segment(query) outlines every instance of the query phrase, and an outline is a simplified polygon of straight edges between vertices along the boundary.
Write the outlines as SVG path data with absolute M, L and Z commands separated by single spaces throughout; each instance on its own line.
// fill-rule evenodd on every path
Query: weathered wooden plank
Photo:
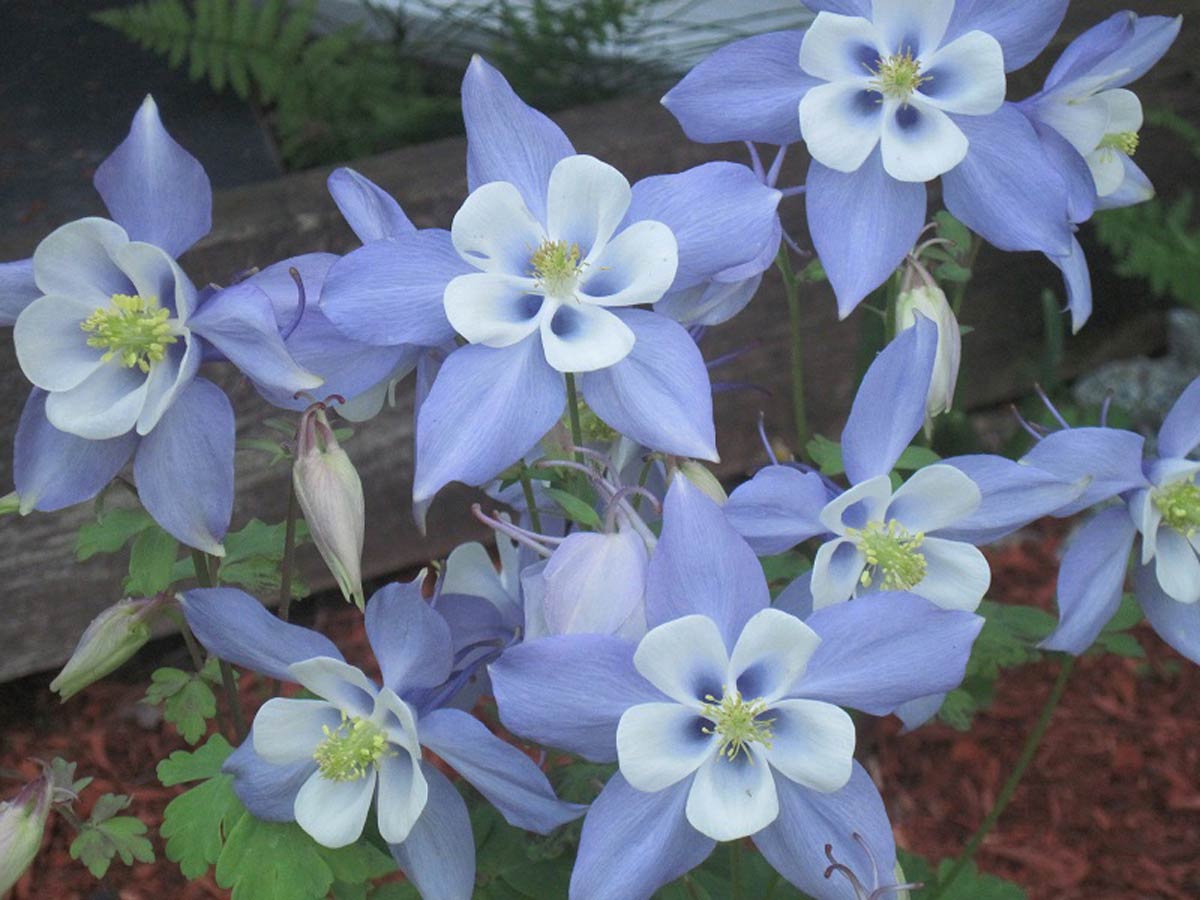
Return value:
M 86 506 L 58 514 L 0 519 L 0 584 L 5 585 L 5 614 L 0 620 L 0 680 L 51 667 L 64 659 L 89 616 L 118 598 L 121 565 L 103 556 L 78 565 L 72 558 L 73 533 L 92 513 Z M 231 273 L 297 253 L 318 250 L 345 252 L 355 243 L 324 190 L 325 170 L 314 170 L 218 194 L 215 205 L 216 230 L 183 261 L 196 280 L 224 280 Z M 411 396 L 401 390 L 399 407 L 360 429 L 349 448 L 367 485 L 369 531 L 364 570 L 378 576 L 446 553 L 455 543 L 481 533 L 467 516 L 466 491 L 448 491 L 433 508 L 428 538 L 418 534 L 409 515 L 412 468 Z M 1035 255 L 1018 256 L 983 253 L 965 319 L 977 329 L 965 340 L 968 364 L 963 387 L 970 405 L 980 407 L 1011 399 L 1028 390 L 1035 375 L 1029 361 L 1042 336 L 1039 297 L 1043 285 L 1058 289 L 1057 271 Z M 759 296 L 733 324 L 714 330 L 703 346 L 709 359 L 759 340 L 762 345 L 716 375 L 719 380 L 756 383 L 771 393 L 722 393 L 716 403 L 723 476 L 741 475 L 763 461 L 755 426 L 760 409 L 775 433 L 789 434 L 787 315 L 779 282 L 770 274 Z M 685 141 L 673 120 L 651 98 L 639 97 L 567 112 L 558 117 L 580 150 L 611 161 L 633 179 L 721 158 L 742 159 L 739 146 L 702 147 Z M 354 166 L 397 195 L 418 226 L 447 226 L 465 193 L 464 141 L 454 138 L 357 161 Z M 854 321 L 838 323 L 830 291 L 820 286 L 807 290 L 804 334 L 812 424 L 826 434 L 836 434 L 852 399 L 857 329 Z M 1152 351 L 1164 343 L 1163 319 L 1154 304 L 1104 275 L 1108 265 L 1095 255 L 1098 315 L 1092 325 L 1069 343 L 1066 373 L 1078 373 L 1107 358 Z M 279 521 L 286 502 L 287 471 L 264 469 L 261 454 L 239 454 L 235 528 L 252 516 Z M 1195 37 L 1140 85 L 1148 106 L 1169 102 L 1181 113 L 1200 120 L 1200 91 L 1195 90 Z M 8 399 L 8 413 L 0 418 L 0 446 L 9 447 L 27 386 L 16 365 L 10 341 L 0 341 L 0 393 Z M 1190 176 L 1170 163 L 1177 144 L 1145 142 L 1144 164 L 1167 193 L 1180 189 Z M 248 385 L 227 379 L 243 431 L 271 413 Z M 28 255 L 42 235 L 29 230 L 0 236 L 0 260 Z M 789 231 L 804 243 L 802 201 L 787 203 L 783 215 Z M 329 586 L 331 581 L 311 554 L 302 562 L 314 587 Z M 1117 6 L 1104 1 L 1074 12 L 1073 17 L 1091 22 Z M 801 180 L 806 161 L 798 150 L 788 166 L 794 182 Z M 0 466 L 10 465 L 6 448 Z

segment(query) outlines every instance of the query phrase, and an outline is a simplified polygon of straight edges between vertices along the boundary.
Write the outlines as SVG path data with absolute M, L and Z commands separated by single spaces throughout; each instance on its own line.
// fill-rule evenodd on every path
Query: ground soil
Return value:
M 1200 896 L 1200 669 L 1181 659 L 1143 625 L 1135 632 L 1148 653 L 1145 662 L 1107 657 L 1084 659 L 1076 670 L 1050 732 L 1010 808 L 979 854 L 980 867 L 1022 885 L 1031 900 L 1186 900 Z M 904 736 L 893 720 L 880 725 L 867 765 L 881 785 L 901 844 L 933 860 L 955 854 L 990 807 L 1056 677 L 1057 661 L 1050 660 L 1005 674 L 995 703 L 967 734 L 936 724 Z M 139 704 L 145 682 L 135 670 L 96 686 L 61 707 L 46 689 L 48 678 L 33 678 L 0 688 L 0 768 L 6 775 L 37 772 L 29 758 L 61 756 L 78 761 L 80 773 L 98 776 L 84 796 L 88 803 L 105 791 L 133 795 L 133 810 L 156 831 L 164 806 L 179 789 L 163 789 L 154 778 L 154 762 L 186 744 L 150 710 Z M 14 890 L 14 900 L 194 900 L 227 897 L 209 878 L 189 884 L 162 855 L 155 865 L 116 866 L 100 886 L 67 853 L 72 834 L 65 822 L 54 818 L 39 859 Z M 1063 525 L 1044 523 L 991 551 L 995 598 L 1051 608 Z M 307 611 L 317 627 L 330 633 L 354 660 L 367 658 L 360 618 L 351 609 L 329 605 Z M 185 663 L 180 650 L 160 645 L 156 664 Z M 241 686 L 247 699 L 259 699 L 263 685 L 246 677 Z M 0 796 L 15 793 L 15 782 L 2 782 Z

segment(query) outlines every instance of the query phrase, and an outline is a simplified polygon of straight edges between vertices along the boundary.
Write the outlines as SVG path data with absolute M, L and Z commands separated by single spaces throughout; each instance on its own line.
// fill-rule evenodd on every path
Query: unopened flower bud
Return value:
M 15 491 L 0 498 L 0 515 L 18 512 L 20 509 L 20 499 Z
M 692 459 L 686 459 L 679 463 L 679 472 L 717 504 L 722 505 L 727 502 L 728 497 L 716 476 L 704 464 Z
M 109 674 L 133 656 L 151 638 L 149 619 L 162 608 L 166 601 L 161 598 L 125 599 L 101 612 L 86 628 L 67 663 L 50 685 L 51 690 L 59 693 L 63 701 Z
M 365 525 L 365 503 L 361 481 L 349 457 L 339 446 L 321 405 L 316 405 L 304 413 L 299 426 L 296 457 L 293 469 L 293 482 L 298 502 L 317 547 L 347 600 L 353 600 L 361 609 L 365 602 L 362 584 L 361 567 Z
M 927 422 L 938 415 L 952 410 L 961 356 L 961 334 L 958 322 L 943 291 L 934 284 L 919 282 L 899 294 L 896 309 L 896 326 L 898 334 L 916 325 L 918 313 L 933 321 L 937 328 L 938 338 L 933 372 L 927 402 Z
M 0 803 L 0 896 L 4 895 L 17 881 L 33 861 L 40 847 L 46 822 L 49 814 L 54 788 L 51 775 L 47 772 L 23 788 L 11 801 Z

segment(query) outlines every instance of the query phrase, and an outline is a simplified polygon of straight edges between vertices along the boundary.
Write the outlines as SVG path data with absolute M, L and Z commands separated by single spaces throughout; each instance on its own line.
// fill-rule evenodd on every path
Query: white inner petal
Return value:
M 669 697 L 685 705 L 703 703 L 708 696 L 722 697 L 729 658 L 723 639 L 715 623 L 706 616 L 690 615 L 664 623 L 648 632 L 638 645 L 633 662 L 639 673 Z
M 365 777 L 352 781 L 331 781 L 318 773 L 311 776 L 298 792 L 294 805 L 294 813 L 298 825 L 322 846 L 333 848 L 348 846 L 361 836 L 373 797 L 377 774 L 373 768 Z
M 447 318 L 454 329 L 469 342 L 495 347 L 505 347 L 519 342 L 537 329 L 544 298 L 536 289 L 533 279 L 486 272 L 457 275 L 446 287 L 443 300 Z
M 932 180 L 956 167 L 966 157 L 968 150 L 968 139 L 946 113 L 914 97 L 906 105 L 888 99 L 884 104 L 883 125 L 881 144 L 883 165 L 888 174 L 900 181 L 922 183 Z
M 482 271 L 519 276 L 530 276 L 529 258 L 546 240 L 545 230 L 528 209 L 518 189 L 508 182 L 491 182 L 480 187 L 471 193 L 453 219 L 451 230 L 452 244 L 463 259 Z
M 543 348 L 547 362 L 560 372 L 588 372 L 610 367 L 624 359 L 632 350 L 636 340 L 634 333 L 621 319 L 601 307 L 571 301 L 561 302 L 548 297 L 539 318 Z
M 858 170 L 879 143 L 883 124 L 884 105 L 882 95 L 870 88 L 868 79 L 860 78 L 852 81 L 840 81 L 816 86 L 806 93 L 799 106 L 801 131 L 810 153 L 821 164 L 840 172 L 853 172 Z
M 616 740 L 621 773 L 634 788 L 648 792 L 661 791 L 693 773 L 708 759 L 716 754 L 717 737 L 703 730 L 711 724 L 699 715 L 697 708 L 673 703 L 649 703 L 630 707 L 622 716 L 618 724 Z
M 945 34 L 954 10 L 955 0 L 872 0 L 872 18 L 890 52 L 901 54 L 909 54 L 915 57 L 927 57 L 939 47 Z
M 700 767 L 693 781 L 686 804 L 686 815 L 690 824 L 703 834 L 717 841 L 737 840 L 754 834 L 771 824 L 779 814 L 779 804 L 773 775 L 766 759 L 755 745 L 731 760 L 723 756 L 713 756 Z
M 816 78 L 831 82 L 868 77 L 878 68 L 879 59 L 890 52 L 876 27 L 865 19 L 828 12 L 820 12 L 806 32 L 801 45 L 799 64 L 806 73 Z
M 831 704 L 812 700 L 792 699 L 773 704 L 767 715 L 773 719 L 771 726 L 772 736 L 771 746 L 763 752 L 770 764 L 787 778 L 806 787 L 825 793 L 836 791 L 845 786 L 851 775 L 856 736 L 853 720 L 845 711 Z
M 1002 48 L 995 38 L 981 31 L 972 31 L 938 50 L 924 62 L 921 73 L 923 80 L 918 92 L 927 102 L 948 112 L 967 115 L 988 115 L 999 109 L 1005 98 L 1007 85 Z
M 745 624 L 731 655 L 727 684 L 748 698 L 761 698 L 769 703 L 785 695 L 803 674 L 809 660 L 820 642 L 820 638 L 812 629 L 797 618 L 780 610 L 768 608 L 757 613 Z
M 584 259 L 590 260 L 601 252 L 622 220 L 630 205 L 632 193 L 629 183 L 621 173 L 613 167 L 591 156 L 579 155 L 565 158 L 556 164 L 551 174 L 548 189 L 547 231 L 551 240 L 562 240 L 579 246 Z

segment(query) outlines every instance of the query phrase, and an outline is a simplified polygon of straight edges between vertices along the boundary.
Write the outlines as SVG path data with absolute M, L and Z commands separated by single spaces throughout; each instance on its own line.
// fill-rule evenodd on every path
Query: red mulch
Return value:
M 1200 729 L 1195 698 L 1200 695 L 1200 669 L 1179 658 L 1143 625 L 1137 632 L 1148 655 L 1146 663 L 1105 657 L 1080 662 L 1045 742 L 1005 816 L 977 857 L 982 868 L 1022 885 L 1032 900 L 1108 900 L 1112 898 L 1183 900 L 1200 897 Z M 990 807 L 1050 689 L 1058 663 L 1050 661 L 1006 674 L 996 702 L 965 735 L 938 724 L 901 736 L 893 719 L 882 723 L 869 767 L 882 784 L 901 844 L 932 859 L 954 855 Z M 47 679 L 29 679 L 0 689 L 0 769 L 37 773 L 28 758 L 60 755 L 79 762 L 79 773 L 98 777 L 83 797 L 89 803 L 103 792 L 132 794 L 133 810 L 156 831 L 164 805 L 181 789 L 163 789 L 154 778 L 153 763 L 185 743 L 138 704 L 145 685 L 109 679 L 60 707 L 46 689 Z M 118 862 L 100 887 L 68 854 L 70 827 L 54 817 L 41 857 L 14 890 L 14 900 L 195 900 L 227 897 L 209 878 L 189 884 L 161 854 L 161 842 L 154 836 L 160 862 L 126 868 Z M 1050 522 L 990 552 L 996 598 L 1051 608 L 1062 524 Z M 367 658 L 360 620 L 352 610 L 320 608 L 315 626 L 335 637 L 353 661 Z M 241 686 L 247 700 L 260 700 L 263 684 L 248 676 Z M 0 789 L 2 796 L 14 794 L 16 785 Z

